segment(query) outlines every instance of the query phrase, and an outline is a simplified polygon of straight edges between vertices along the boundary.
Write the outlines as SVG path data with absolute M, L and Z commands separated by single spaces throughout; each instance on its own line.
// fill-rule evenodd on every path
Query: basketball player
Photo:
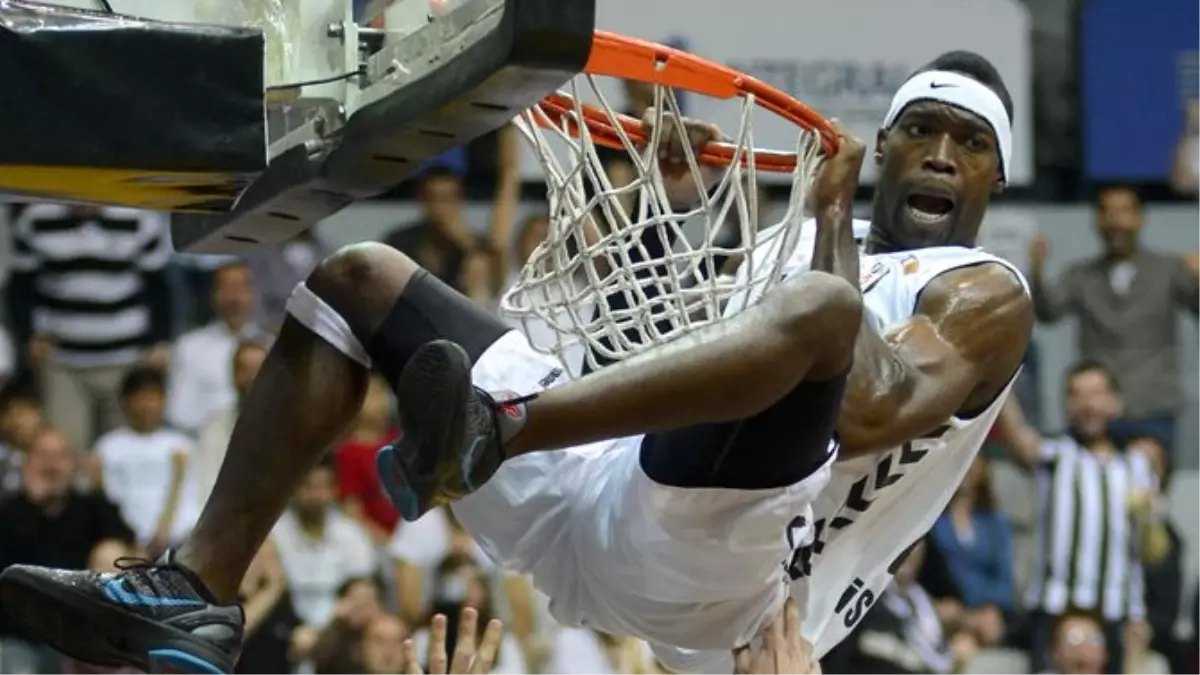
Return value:
M 240 577 L 304 471 L 350 421 L 365 386 L 367 363 L 381 370 L 396 386 L 406 436 L 380 455 L 381 476 L 407 519 L 446 501 L 496 561 L 533 575 L 562 622 L 648 638 L 669 667 L 730 671 L 730 646 L 744 645 L 784 602 L 790 576 L 803 606 L 840 622 L 815 624 L 804 636 L 815 643 L 841 639 L 845 605 L 862 609 L 886 581 L 888 565 L 929 527 L 972 458 L 1021 360 L 1032 321 L 1021 277 L 1005 263 L 972 249 L 990 194 L 1001 189 L 1011 154 L 1010 103 L 995 69 L 974 54 L 952 53 L 934 61 L 899 90 L 876 145 L 881 175 L 861 286 L 850 208 L 863 152 L 851 140 L 823 167 L 814 185 L 817 218 L 812 249 L 797 251 L 787 279 L 751 307 L 731 302 L 727 320 L 630 362 L 560 386 L 554 362 L 533 352 L 525 341 L 393 252 L 370 244 L 351 247 L 328 259 L 294 294 L 286 322 L 236 428 L 218 483 L 197 527 L 182 549 L 114 576 L 16 566 L 0 577 L 0 605 L 26 633 L 84 661 L 145 667 L 155 661 L 204 672 L 225 672 L 235 660 L 242 616 L 233 601 Z M 809 505 L 830 479 L 835 424 L 844 451 L 855 457 L 813 509 Z M 843 557 L 828 586 L 804 583 L 823 568 L 836 551 Z M 927 476 L 918 489 L 888 498 L 886 487 L 917 473 Z M 860 523 L 864 536 L 837 540 L 841 518 Z M 514 389 L 522 398 L 483 392 Z M 941 433 L 923 446 L 909 441 Z M 891 508 L 895 519 L 874 518 Z

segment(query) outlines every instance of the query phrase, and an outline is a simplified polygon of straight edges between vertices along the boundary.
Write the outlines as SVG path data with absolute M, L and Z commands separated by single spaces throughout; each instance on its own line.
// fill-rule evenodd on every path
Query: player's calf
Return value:
M 471 365 L 510 328 L 493 315 L 482 309 L 421 268 L 401 252 L 379 243 L 362 243 L 346 247 L 328 258 L 297 291 L 289 305 L 289 312 L 314 332 L 352 359 L 379 371 L 396 390 L 403 440 L 381 450 L 376 462 L 385 487 L 405 518 L 413 521 L 431 507 L 467 493 L 486 480 L 500 464 L 500 434 L 495 432 L 492 398 L 471 386 Z M 468 429 L 476 432 L 487 442 L 463 445 Z

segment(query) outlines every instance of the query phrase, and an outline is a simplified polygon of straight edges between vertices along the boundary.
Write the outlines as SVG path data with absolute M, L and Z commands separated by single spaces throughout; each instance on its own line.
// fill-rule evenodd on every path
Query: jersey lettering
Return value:
M 883 261 L 877 261 L 867 270 L 860 273 L 860 293 L 864 294 L 868 293 L 875 288 L 882 279 L 890 273 L 890 269 Z
M 796 548 L 790 526 L 787 533 L 789 545 L 793 551 L 790 561 L 785 565 L 788 575 L 793 581 L 811 576 L 814 557 L 820 555 L 830 538 L 852 526 L 863 514 L 870 510 L 880 494 L 901 481 L 911 468 L 922 460 L 930 451 L 926 448 L 916 448 L 911 441 L 905 444 L 898 450 L 882 455 L 877 462 L 874 473 L 862 477 L 852 485 L 843 504 L 828 522 L 823 518 L 813 522 L 813 539 L 810 544 Z M 870 602 L 874 602 L 873 595 Z
M 835 606 L 835 613 L 841 617 L 844 626 L 848 629 L 853 629 L 874 604 L 876 598 L 874 593 L 871 589 L 863 590 L 865 583 L 862 578 L 855 578 L 851 585 L 843 592 Z

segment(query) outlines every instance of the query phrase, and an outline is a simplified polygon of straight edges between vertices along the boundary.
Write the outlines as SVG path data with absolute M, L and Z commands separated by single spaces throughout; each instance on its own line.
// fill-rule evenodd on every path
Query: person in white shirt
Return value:
M 165 375 L 155 368 L 140 366 L 132 368 L 126 375 L 121 385 L 121 404 L 128 423 L 101 436 L 94 447 L 99 467 L 99 479 L 106 493 L 120 508 L 123 516 L 136 533 L 139 544 L 157 551 L 184 537 L 198 517 L 199 511 L 188 475 L 189 460 L 194 450 L 193 442 L 187 435 L 164 425 Z
M 236 394 L 231 369 L 224 365 L 230 363 L 238 343 L 244 340 L 264 340 L 265 334 L 253 320 L 254 290 L 250 269 L 241 262 L 230 262 L 214 271 L 212 303 L 216 319 L 207 325 L 184 334 L 178 340 L 172 352 L 170 386 L 168 397 L 167 418 L 177 427 L 193 432 L 199 429 L 211 415 L 236 403 Z
M 370 577 L 378 571 L 376 552 L 369 538 L 359 525 L 336 509 L 336 492 L 333 467 L 325 460 L 310 471 L 294 495 L 289 509 L 283 514 L 272 533 L 297 614 L 306 625 L 323 626 L 332 618 L 338 590 L 345 581 L 357 577 Z

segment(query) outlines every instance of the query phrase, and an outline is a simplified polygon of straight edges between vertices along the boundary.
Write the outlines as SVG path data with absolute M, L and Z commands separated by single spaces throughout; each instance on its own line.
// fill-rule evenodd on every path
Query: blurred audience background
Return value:
M 1015 124 L 1034 139 L 1028 171 L 1014 178 L 985 220 L 983 244 L 1027 271 L 1039 323 L 1024 369 L 993 435 L 932 530 L 898 565 L 893 587 L 864 605 L 860 626 L 823 664 L 826 673 L 1195 673 L 1200 482 L 1197 431 L 1197 344 L 1198 278 L 1196 2 L 1168 0 L 1153 13 L 1119 0 L 976 0 L 971 25 L 948 27 L 969 35 L 1019 19 L 1009 51 L 986 52 L 1009 81 L 1020 112 Z M 22 562 L 108 571 L 162 551 L 188 533 L 213 486 L 235 420 L 282 320 L 290 290 L 329 252 L 354 241 L 377 239 L 402 250 L 479 305 L 498 310 L 500 295 L 552 226 L 539 168 L 510 126 L 432 161 L 417 178 L 383 198 L 353 205 L 296 240 L 239 258 L 173 252 L 166 214 L 15 201 L 0 202 L 0 276 L 6 287 L 0 336 L 0 568 Z M 637 640 L 555 625 L 544 598 L 523 578 L 496 568 L 446 508 L 404 524 L 375 477 L 374 452 L 399 434 L 388 383 L 376 378 L 348 435 L 308 475 L 242 585 L 248 636 L 238 673 L 396 673 L 406 638 L 424 648 L 430 616 L 449 615 L 451 651 L 462 606 L 504 621 L 506 632 L 493 673 L 661 673 L 646 645 Z M 882 115 L 895 82 L 934 54 L 925 46 L 895 46 L 893 56 L 796 60 L 764 46 L 763 60 L 729 59 L 868 133 Z M 95 672 L 20 640 L 0 624 L 0 673 Z M 670 33 L 651 37 L 683 46 L 723 27 L 679 20 Z M 603 157 L 613 182 L 630 181 L 634 167 L 616 152 Z M 638 115 L 654 100 L 645 87 L 629 86 L 622 107 Z M 778 210 L 787 196 L 785 184 L 765 184 L 760 209 Z M 860 191 L 860 212 L 867 214 L 871 178 Z M 909 20 L 932 4 L 914 0 Z M 1151 63 L 1138 50 L 1168 55 Z M 1187 38 L 1167 30 L 1182 21 Z

